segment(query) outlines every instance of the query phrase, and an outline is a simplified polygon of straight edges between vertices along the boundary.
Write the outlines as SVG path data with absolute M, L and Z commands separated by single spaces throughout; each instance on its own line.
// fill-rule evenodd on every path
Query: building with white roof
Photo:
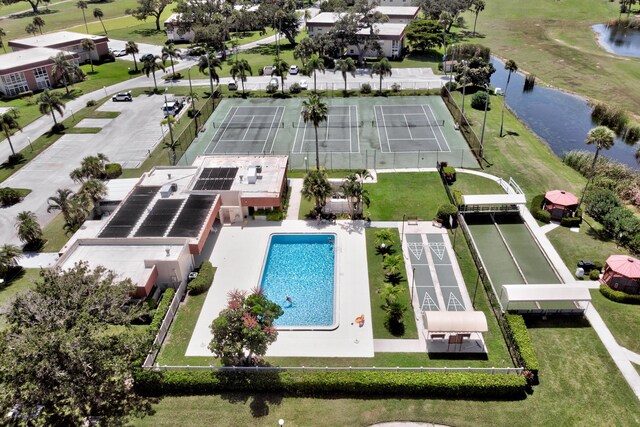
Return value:
M 30 91 L 39 91 L 52 87 L 59 78 L 52 73 L 53 63 L 51 58 L 64 51 L 44 47 L 25 50 L 20 50 L 8 53 L 0 56 L 0 92 L 6 96 L 16 96 L 22 93 Z M 78 61 L 78 55 L 70 52 L 64 52 L 65 56 L 72 61 Z
M 61 32 L 49 33 L 21 39 L 12 40 L 7 43 L 14 51 L 36 48 L 48 48 L 62 50 L 73 53 L 78 55 L 80 62 L 86 62 L 90 58 L 97 61 L 109 54 L 108 41 L 108 37 L 65 31 L 59 31 Z M 88 51 L 83 48 L 81 44 L 83 39 L 91 39 L 95 44 L 96 48 L 92 51 Z
M 413 6 L 402 7 L 396 6 L 378 6 L 374 10 L 381 13 L 385 15 L 389 18 L 389 23 L 402 23 L 407 24 L 418 17 L 418 15 L 420 8 Z

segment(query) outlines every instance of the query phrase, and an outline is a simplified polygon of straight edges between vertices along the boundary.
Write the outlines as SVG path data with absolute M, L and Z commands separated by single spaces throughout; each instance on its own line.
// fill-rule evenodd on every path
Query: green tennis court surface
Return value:
M 433 168 L 438 161 L 445 161 L 454 166 L 463 167 L 478 167 L 477 163 L 462 135 L 455 129 L 453 120 L 440 96 L 412 97 L 398 97 L 378 97 L 325 98 L 328 108 L 328 119 L 318 127 L 318 139 L 321 165 L 331 169 L 375 168 L 379 169 L 402 168 Z M 279 99 L 266 98 L 248 99 L 235 99 L 224 99 L 206 123 L 186 153 L 181 153 L 180 164 L 189 165 L 197 155 L 206 154 L 226 155 L 251 154 L 289 155 L 291 168 L 302 169 L 311 167 L 315 162 L 315 130 L 312 124 L 304 123 L 301 116 L 303 98 Z

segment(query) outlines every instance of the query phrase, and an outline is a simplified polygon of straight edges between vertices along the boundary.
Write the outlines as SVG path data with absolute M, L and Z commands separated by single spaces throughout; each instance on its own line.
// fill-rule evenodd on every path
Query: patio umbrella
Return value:
M 640 279 L 640 260 L 629 256 L 621 255 L 612 255 L 605 261 L 611 270 L 618 274 L 631 279 Z
M 554 190 L 546 193 L 545 198 L 550 202 L 557 205 L 566 206 L 578 205 L 578 200 L 576 196 L 569 192 L 558 190 Z

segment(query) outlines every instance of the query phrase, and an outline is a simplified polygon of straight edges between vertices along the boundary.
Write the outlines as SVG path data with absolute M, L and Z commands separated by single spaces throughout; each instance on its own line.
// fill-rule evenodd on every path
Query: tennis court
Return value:
M 357 153 L 360 151 L 359 146 L 359 129 L 362 125 L 358 115 L 358 109 L 356 105 L 348 105 L 344 106 L 329 106 L 328 111 L 327 120 L 322 122 L 318 128 L 318 133 L 319 151 L 326 152 L 350 152 Z M 292 149 L 292 153 L 302 153 L 315 151 L 315 131 L 313 123 L 305 123 L 301 114 L 298 121 L 293 123 L 297 130 L 295 140 Z
M 447 152 L 451 151 L 443 132 L 441 128 L 445 125 L 445 121 L 436 119 L 433 109 L 428 105 L 375 105 L 376 124 L 379 135 L 381 151 L 390 153 L 395 152 L 407 152 L 432 151 Z
M 230 109 L 221 123 L 211 122 L 211 126 L 216 130 L 210 143 L 205 150 L 205 154 L 254 153 L 271 153 L 279 128 L 283 127 L 282 119 L 284 112 L 284 106 L 253 106 L 237 106 Z

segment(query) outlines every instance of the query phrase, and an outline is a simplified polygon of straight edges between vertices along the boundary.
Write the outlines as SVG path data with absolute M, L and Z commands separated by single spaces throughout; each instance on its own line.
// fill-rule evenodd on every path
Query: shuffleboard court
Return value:
M 328 106 L 328 111 L 327 120 L 321 123 L 318 128 L 318 133 L 319 151 L 324 152 L 344 152 L 357 153 L 360 151 L 359 144 L 359 127 L 362 125 L 358 118 L 358 110 L 356 105 Z M 292 149 L 292 153 L 302 153 L 315 151 L 315 131 L 313 123 L 305 123 L 301 115 L 297 123 L 292 123 L 296 128 L 296 136 Z
M 375 119 L 380 141 L 380 149 L 383 153 L 428 151 L 441 152 L 447 152 L 451 151 L 443 132 L 444 120 L 436 118 L 431 105 L 378 105 L 374 106 Z
M 210 143 L 205 150 L 205 154 L 260 153 L 271 153 L 279 129 L 283 126 L 282 119 L 284 112 L 284 106 L 235 106 L 230 109 L 221 123 L 212 123 L 216 130 Z
M 407 234 L 406 236 L 410 262 L 414 273 L 414 278 L 413 283 L 418 300 L 420 303 L 421 311 L 437 311 L 441 309 L 438 303 L 438 298 L 433 280 L 431 274 L 427 258 L 425 245 L 421 234 Z
M 445 303 L 446 311 L 462 311 L 466 310 L 464 299 L 460 288 L 455 276 L 454 268 L 442 235 L 441 234 L 426 234 L 439 285 Z

